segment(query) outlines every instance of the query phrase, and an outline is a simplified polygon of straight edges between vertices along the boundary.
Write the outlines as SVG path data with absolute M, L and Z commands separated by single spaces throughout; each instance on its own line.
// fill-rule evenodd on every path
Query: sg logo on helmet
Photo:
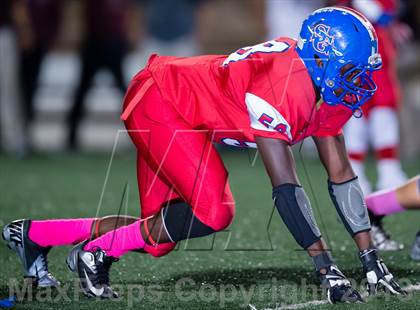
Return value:
M 329 34 L 330 27 L 326 25 L 322 24 L 317 24 L 312 30 L 312 35 L 310 39 L 310 42 L 312 42 L 314 50 L 322 54 L 329 55 L 329 51 L 328 47 L 330 46 L 333 47 L 334 42 L 335 38 L 334 36 Z

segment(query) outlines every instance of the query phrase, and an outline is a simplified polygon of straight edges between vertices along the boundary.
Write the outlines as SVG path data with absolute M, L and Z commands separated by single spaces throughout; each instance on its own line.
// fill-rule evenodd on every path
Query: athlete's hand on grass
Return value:
M 405 295 L 407 294 L 394 279 L 393 275 L 388 271 L 388 269 L 382 260 L 377 260 L 375 264 L 365 271 L 367 280 L 367 288 L 369 295 L 374 295 L 378 292 L 383 291 L 390 294 L 395 295 Z

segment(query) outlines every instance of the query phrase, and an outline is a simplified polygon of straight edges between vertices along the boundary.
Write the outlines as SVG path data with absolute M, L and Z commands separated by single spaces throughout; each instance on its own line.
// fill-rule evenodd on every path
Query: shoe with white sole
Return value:
M 372 223 L 370 234 L 371 234 L 373 245 L 380 251 L 394 251 L 403 250 L 404 248 L 404 244 L 392 239 L 390 235 L 386 232 L 382 225 L 376 225 Z
M 79 244 L 72 249 L 67 258 L 66 262 L 71 271 L 77 273 L 80 281 L 80 287 L 82 291 L 86 296 L 91 297 L 104 298 L 102 299 L 118 298 L 118 294 L 111 288 L 109 281 L 109 271 L 112 263 L 118 261 L 118 259 L 107 255 L 102 249 L 97 248 L 92 252 L 82 250 L 88 241 L 86 241 Z
M 60 282 L 49 272 L 48 268 L 47 255 L 50 249 L 49 247 L 43 247 L 31 241 L 28 236 L 28 233 L 31 221 L 26 219 L 22 219 L 11 222 L 3 228 L 2 237 L 7 243 L 8 248 L 15 252 L 18 256 L 23 266 L 24 276 L 26 280 L 30 280 L 31 284 L 40 287 L 56 287 L 60 285 Z

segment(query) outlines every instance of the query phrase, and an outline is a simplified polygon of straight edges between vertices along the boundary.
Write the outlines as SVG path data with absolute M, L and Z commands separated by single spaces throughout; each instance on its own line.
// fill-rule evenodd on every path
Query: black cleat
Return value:
M 327 270 L 326 274 L 322 274 L 318 272 L 317 274 L 321 282 L 321 286 L 326 289 L 327 293 L 327 298 L 329 302 L 333 304 L 338 303 L 359 303 L 364 302 L 359 292 L 352 287 L 350 282 L 338 268 L 336 265 L 332 265 L 326 268 Z
M 407 294 L 394 279 L 393 275 L 391 274 L 386 266 L 381 259 L 378 258 L 376 249 L 368 249 L 363 251 L 359 252 L 359 257 L 363 265 L 363 271 L 366 275 L 367 281 L 366 287 L 369 295 L 375 295 L 379 291 L 383 291 L 387 293 L 394 295 L 405 295 Z
M 88 297 L 97 297 L 105 299 L 114 298 L 118 298 L 118 294 L 114 292 L 109 283 L 109 271 L 112 263 L 118 261 L 118 259 L 106 255 L 104 251 L 97 247 L 94 252 L 84 251 L 83 248 L 88 241 L 86 241 L 79 244 L 72 249 L 66 260 L 68 266 L 71 271 L 77 272 L 80 282 L 81 291 Z
M 23 266 L 24 272 L 24 277 L 34 285 L 40 287 L 56 287 L 60 285 L 59 281 L 55 279 L 55 277 L 48 271 L 47 255 L 50 249 L 49 247 L 42 247 L 31 241 L 28 236 L 28 232 L 30 224 L 30 220 L 23 219 L 14 221 L 8 224 L 3 228 L 2 237 L 7 243 L 8 248 L 16 252 Z

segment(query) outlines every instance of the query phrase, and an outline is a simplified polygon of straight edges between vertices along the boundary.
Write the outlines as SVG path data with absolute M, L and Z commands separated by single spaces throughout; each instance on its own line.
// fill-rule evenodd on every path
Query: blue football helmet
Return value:
M 354 115 L 361 115 L 360 107 L 373 96 L 377 88 L 372 78 L 372 72 L 381 68 L 382 60 L 378 50 L 378 42 L 375 30 L 369 21 L 362 15 L 353 9 L 341 7 L 327 7 L 316 10 L 303 22 L 296 49 L 303 61 L 314 83 L 319 89 L 324 102 L 330 105 L 342 104 L 352 110 Z

